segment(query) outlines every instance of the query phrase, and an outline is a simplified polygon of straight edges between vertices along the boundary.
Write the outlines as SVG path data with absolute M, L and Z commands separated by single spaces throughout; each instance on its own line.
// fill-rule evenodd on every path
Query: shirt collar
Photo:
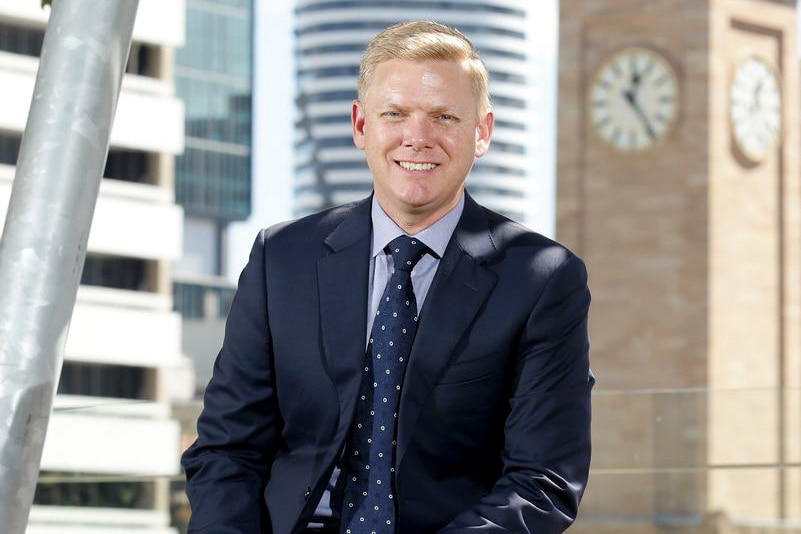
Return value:
M 445 215 L 429 227 L 419 232 L 414 236 L 425 244 L 434 254 L 438 258 L 442 257 L 463 211 L 465 198 L 462 192 L 459 202 Z M 392 240 L 405 233 L 384 211 L 373 194 L 371 211 L 372 223 L 372 257 L 376 257 L 387 245 Z

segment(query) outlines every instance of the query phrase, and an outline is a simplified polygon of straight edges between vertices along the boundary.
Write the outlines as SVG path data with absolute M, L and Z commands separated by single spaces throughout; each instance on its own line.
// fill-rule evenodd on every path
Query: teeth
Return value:
M 400 161 L 399 163 L 404 169 L 416 171 L 425 171 L 432 170 L 438 166 L 438 164 L 432 163 L 414 163 L 410 162 Z

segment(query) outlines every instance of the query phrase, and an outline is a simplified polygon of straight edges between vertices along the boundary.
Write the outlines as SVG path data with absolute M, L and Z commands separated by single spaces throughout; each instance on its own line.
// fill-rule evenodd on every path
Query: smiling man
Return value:
M 183 456 L 193 513 L 189 532 L 236 533 L 426 534 L 435 532 L 560 533 L 574 521 L 587 479 L 590 456 L 590 391 L 594 381 L 589 370 L 587 316 L 590 300 L 584 263 L 565 248 L 477 204 L 464 190 L 473 161 L 488 151 L 494 126 L 486 69 L 468 39 L 457 30 L 433 22 L 419 21 L 390 26 L 371 41 L 361 62 L 358 99 L 352 106 L 353 142 L 364 151 L 374 182 L 374 194 L 368 199 L 261 231 L 240 280 L 198 426 L 198 439 Z

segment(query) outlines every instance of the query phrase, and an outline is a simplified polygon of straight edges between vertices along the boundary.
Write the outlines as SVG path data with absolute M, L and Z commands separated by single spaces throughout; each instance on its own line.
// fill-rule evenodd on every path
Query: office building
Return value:
M 174 50 L 184 39 L 184 1 L 141 0 L 133 36 L 133 45 L 118 104 L 107 163 L 88 242 L 87 257 L 68 338 L 61 377 L 43 453 L 40 476 L 27 532 L 33 534 L 106 533 L 116 531 L 132 534 L 172 534 L 177 531 L 170 526 L 168 478 L 178 475 L 179 425 L 171 418 L 170 399 L 188 395 L 186 362 L 181 353 L 180 316 L 173 311 L 171 264 L 181 253 L 182 212 L 174 200 L 174 156 L 183 150 L 183 106 L 176 96 L 173 75 Z M 22 133 L 25 127 L 49 10 L 41 8 L 39 1 L 0 0 L 0 139 L 0 222 L 5 219 Z
M 195 363 L 197 392 L 201 393 L 210 377 L 213 359 L 221 343 L 224 324 L 235 289 L 225 271 L 227 249 L 226 238 L 229 224 L 247 219 L 251 212 L 251 145 L 253 0 L 186 0 L 186 43 L 177 53 L 175 70 L 177 94 L 185 103 L 185 152 L 176 160 L 176 199 L 185 211 L 183 256 L 175 268 L 175 304 L 183 319 L 183 349 Z

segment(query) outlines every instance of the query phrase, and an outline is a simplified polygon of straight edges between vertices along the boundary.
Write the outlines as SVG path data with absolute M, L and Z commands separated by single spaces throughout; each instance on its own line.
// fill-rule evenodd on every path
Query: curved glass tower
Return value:
M 464 0 L 446 1 L 390 0 L 299 0 L 296 15 L 297 84 L 295 214 L 302 215 L 366 196 L 371 191 L 371 177 L 362 153 L 353 146 L 350 121 L 351 102 L 355 98 L 359 63 L 362 52 L 370 39 L 388 25 L 406 20 L 430 19 L 459 28 L 472 40 L 490 70 L 490 88 L 496 119 L 492 145 L 487 155 L 477 160 L 468 180 L 468 189 L 480 202 L 521 222 L 532 223 L 543 199 L 535 200 L 545 178 L 536 154 L 543 121 L 542 96 L 533 86 L 532 77 L 536 76 L 528 52 L 532 48 L 528 32 L 534 31 L 529 15 L 529 2 L 517 0 Z

